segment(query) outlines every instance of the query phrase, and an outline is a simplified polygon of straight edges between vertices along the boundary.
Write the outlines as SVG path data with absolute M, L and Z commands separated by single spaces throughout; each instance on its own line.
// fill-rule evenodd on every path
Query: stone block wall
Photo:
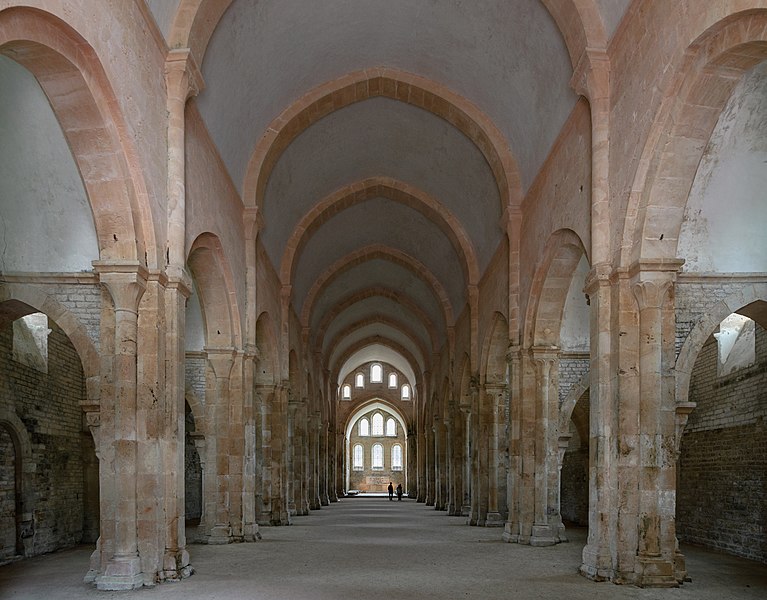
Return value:
M 48 373 L 43 373 L 13 360 L 13 328 L 11 323 L 0 329 L 0 407 L 8 413 L 16 415 L 27 432 L 16 432 L 16 437 L 26 436 L 31 446 L 31 460 L 22 465 L 23 477 L 29 478 L 24 484 L 24 511 L 32 510 L 32 521 L 23 523 L 25 552 L 29 555 L 36 555 L 73 545 L 82 541 L 84 524 L 85 486 L 83 462 L 83 416 L 79 404 L 85 397 L 85 383 L 80 359 L 66 335 L 55 323 L 49 321 L 50 333 L 48 340 Z M 0 538 L 6 539 L 6 532 L 1 532 Z
M 64 284 L 58 283 L 51 294 L 60 304 L 68 309 L 86 329 L 89 337 L 98 351 L 100 343 L 100 321 L 102 302 L 102 288 L 95 280 L 93 284 Z
M 6 559 L 16 554 L 16 478 L 15 467 L 16 453 L 10 433 L 4 427 L 0 425 L 0 564 Z
M 696 409 L 692 412 L 682 440 L 678 474 L 677 533 L 681 541 L 702 545 L 767 563 L 767 489 L 764 484 L 767 473 L 767 331 L 756 325 L 756 363 L 721 377 L 717 375 L 717 343 L 713 337 L 705 344 L 696 361 L 690 387 L 690 400 L 697 403 Z
M 578 383 L 582 378 L 584 374 L 588 372 L 590 367 L 590 359 L 588 353 L 564 353 L 560 356 L 558 377 L 559 385 L 559 401 L 561 405 L 567 397 L 572 387 Z
M 185 358 L 185 380 L 187 388 L 192 389 L 197 399 L 204 404 L 205 398 L 207 357 L 205 353 L 191 352 L 187 352 Z

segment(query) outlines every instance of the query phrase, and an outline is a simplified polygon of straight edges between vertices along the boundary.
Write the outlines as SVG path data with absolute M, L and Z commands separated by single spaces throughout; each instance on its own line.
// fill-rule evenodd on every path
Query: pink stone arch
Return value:
M 341 258 L 326 269 L 317 279 L 307 294 L 301 313 L 301 322 L 304 327 L 308 327 L 314 306 L 321 293 L 331 284 L 333 280 L 346 271 L 357 265 L 376 259 L 388 260 L 408 270 L 425 282 L 433 292 L 438 304 L 442 309 L 445 324 L 452 325 L 454 321 L 452 306 L 445 290 L 440 282 L 423 263 L 406 253 L 399 250 L 378 244 L 374 244 L 357 250 Z
M 238 306 L 236 300 L 234 278 L 218 237 L 211 233 L 203 233 L 193 243 L 187 260 L 187 264 L 193 276 L 200 299 L 205 335 L 205 348 L 240 348 L 242 339 Z
M 396 301 L 411 312 L 424 326 L 429 333 L 433 349 L 439 347 L 437 332 L 434 324 L 422 308 L 408 296 L 400 291 L 380 286 L 374 286 L 349 295 L 334 305 L 333 309 L 324 315 L 317 329 L 317 333 L 314 339 L 316 347 L 321 347 L 326 332 L 333 320 L 345 310 L 356 303 L 365 299 L 378 296 Z
M 440 84 L 414 74 L 388 67 L 376 67 L 350 73 L 319 86 L 305 94 L 273 120 L 258 143 L 248 165 L 243 186 L 243 200 L 246 206 L 263 206 L 267 184 L 272 171 L 282 154 L 296 137 L 321 118 L 351 104 L 376 97 L 385 97 L 404 102 L 428 111 L 452 124 L 468 137 L 477 147 L 486 159 L 495 177 L 501 200 L 500 211 L 504 211 L 510 203 L 516 206 L 521 202 L 522 194 L 518 168 L 504 137 L 492 121 L 471 102 Z
M 676 258 L 679 235 L 689 194 L 701 159 L 717 121 L 734 88 L 746 70 L 767 58 L 767 10 L 761 9 L 733 14 L 711 26 L 690 45 L 674 82 L 668 90 L 646 143 L 629 202 L 621 252 L 621 265 L 629 266 L 638 260 L 663 260 Z
M 420 382 L 420 371 L 418 368 L 418 364 L 413 354 L 407 349 L 398 343 L 389 339 L 376 336 L 371 336 L 357 341 L 344 351 L 336 361 L 336 365 L 329 365 L 330 373 L 330 381 L 337 381 L 340 371 L 341 366 L 356 352 L 374 344 L 379 344 L 389 348 L 402 356 L 416 375 L 417 381 L 413 383 L 414 388 L 412 393 L 415 394 L 415 388 Z
M 562 229 L 555 232 L 547 242 L 541 261 L 537 267 L 531 287 L 524 327 L 524 342 L 529 346 L 559 346 L 562 321 L 565 304 L 572 279 L 581 258 L 586 252 L 579 236 L 570 229 Z
M 493 316 L 493 318 L 491 326 L 486 337 L 483 351 L 481 372 L 484 374 L 484 382 L 500 384 L 505 383 L 507 367 L 506 358 L 506 352 L 509 344 L 508 331 L 508 325 L 505 316 L 497 311 Z
M 462 266 L 468 285 L 476 285 L 479 280 L 479 269 L 474 248 L 470 239 L 459 219 L 438 201 L 422 191 L 406 183 L 387 177 L 373 177 L 346 186 L 330 194 L 308 211 L 294 229 L 287 243 L 281 264 L 280 274 L 282 285 L 291 285 L 294 269 L 304 247 L 313 233 L 323 224 L 342 211 L 371 198 L 383 197 L 402 204 L 417 211 L 437 225 L 450 241 L 457 254 L 462 260 Z
M 137 160 L 137 153 L 131 142 L 117 101 L 106 74 L 93 48 L 73 29 L 55 16 L 37 9 L 23 8 L 10 8 L 0 12 L 0 52 L 22 65 L 34 75 L 47 96 L 71 150 L 86 189 L 93 215 L 101 260 L 117 259 L 145 261 L 149 266 L 157 264 L 156 247 L 148 196 Z
M 424 359 L 424 364 L 428 365 L 430 354 L 418 338 L 412 335 L 405 324 L 398 320 L 385 317 L 380 315 L 374 317 L 360 320 L 351 324 L 338 333 L 328 344 L 327 349 L 326 356 L 332 356 L 333 352 L 344 340 L 347 336 L 364 327 L 371 324 L 380 324 L 387 325 L 397 330 L 407 337 L 419 351 Z M 432 352 L 436 352 L 435 348 Z

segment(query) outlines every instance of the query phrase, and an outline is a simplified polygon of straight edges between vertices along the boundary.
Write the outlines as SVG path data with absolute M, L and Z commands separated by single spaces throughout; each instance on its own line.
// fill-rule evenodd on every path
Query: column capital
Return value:
M 599 288 L 610 286 L 612 272 L 613 272 L 612 266 L 608 263 L 600 263 L 593 266 L 593 267 L 587 275 L 584 287 L 584 292 L 588 295 L 595 293 Z
M 229 379 L 231 371 L 234 364 L 234 359 L 237 353 L 235 349 L 231 347 L 217 348 L 211 348 L 205 347 L 207 358 L 213 369 L 216 379 Z
M 671 279 L 657 281 L 641 281 L 633 284 L 632 289 L 640 311 L 650 308 L 661 308 L 664 304 L 674 284 Z
M 609 57 L 605 49 L 595 48 L 586 48 L 581 55 L 575 67 L 570 82 L 571 88 L 578 94 L 587 97 L 593 103 L 596 99 L 607 98 L 609 94 L 610 72 L 610 62 Z
M 174 95 L 185 102 L 189 98 L 197 95 L 204 89 L 205 85 L 201 72 L 189 48 L 178 48 L 169 50 L 165 62 L 165 74 L 168 96 Z
M 116 311 L 129 311 L 137 314 L 139 302 L 146 288 L 149 272 L 145 267 L 136 261 L 99 261 L 92 263 L 101 283 L 107 288 L 114 302 Z

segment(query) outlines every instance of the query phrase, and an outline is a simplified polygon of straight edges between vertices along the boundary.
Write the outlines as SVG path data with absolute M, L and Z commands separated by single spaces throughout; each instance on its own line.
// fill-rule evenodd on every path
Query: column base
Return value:
M 124 558 L 118 557 L 112 558 L 107 565 L 104 574 L 95 576 L 95 581 L 97 589 L 107 591 L 113 591 L 132 590 L 142 587 L 144 583 L 143 573 L 141 571 L 140 560 L 138 556 Z
M 177 581 L 190 576 L 194 573 L 194 568 L 188 563 L 190 562 L 188 553 L 185 549 L 177 551 L 167 551 L 163 560 L 163 569 L 158 576 L 161 581 Z
M 469 516 L 471 512 L 471 508 L 470 504 L 463 504 L 461 507 L 461 516 Z
M 579 569 L 579 573 L 588 579 L 598 582 L 612 580 L 615 574 L 615 572 L 611 565 L 611 559 L 608 553 L 604 551 L 600 551 L 597 547 L 587 544 L 584 548 L 582 554 L 582 563 Z
M 248 542 L 254 542 L 261 539 L 261 533 L 260 535 L 258 524 L 253 523 L 246 525 L 243 529 L 243 541 Z
M 513 523 L 507 521 L 504 525 L 504 531 L 502 535 L 502 540 L 507 543 L 518 543 L 519 539 L 519 534 L 516 528 Z
M 679 587 L 679 583 L 676 578 L 675 567 L 674 562 L 660 557 L 656 557 L 638 556 L 636 566 L 636 580 L 635 584 L 640 587 L 659 587 L 666 588 Z
M 217 525 L 212 528 L 210 533 L 206 539 L 206 544 L 217 545 L 225 545 L 233 542 L 232 529 L 227 525 Z
M 486 517 L 485 524 L 486 527 L 502 527 L 506 524 L 500 513 L 496 512 L 489 512 Z

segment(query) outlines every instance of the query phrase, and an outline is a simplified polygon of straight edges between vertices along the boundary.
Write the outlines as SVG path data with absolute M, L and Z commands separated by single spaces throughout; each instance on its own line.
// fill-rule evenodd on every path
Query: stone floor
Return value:
M 683 547 L 693 581 L 678 589 L 656 590 L 591 582 L 576 574 L 586 531 L 571 530 L 571 543 L 541 549 L 500 542 L 501 529 L 467 527 L 462 518 L 448 516 L 411 500 L 389 502 L 386 498 L 350 498 L 298 519 L 293 527 L 261 528 L 263 539 L 259 543 L 222 546 L 191 546 L 190 551 L 197 574 L 181 583 L 169 583 L 132 592 L 100 592 L 82 582 L 91 548 L 81 547 L 0 567 L 0 598 L 61 600 L 86 598 L 218 600 L 257 599 L 339 599 L 343 598 L 387 600 L 395 597 L 421 600 L 473 598 L 487 600 L 510 598 L 521 600 L 538 598 L 587 599 L 727 600 L 732 599 L 767 599 L 767 566 L 690 547 Z

